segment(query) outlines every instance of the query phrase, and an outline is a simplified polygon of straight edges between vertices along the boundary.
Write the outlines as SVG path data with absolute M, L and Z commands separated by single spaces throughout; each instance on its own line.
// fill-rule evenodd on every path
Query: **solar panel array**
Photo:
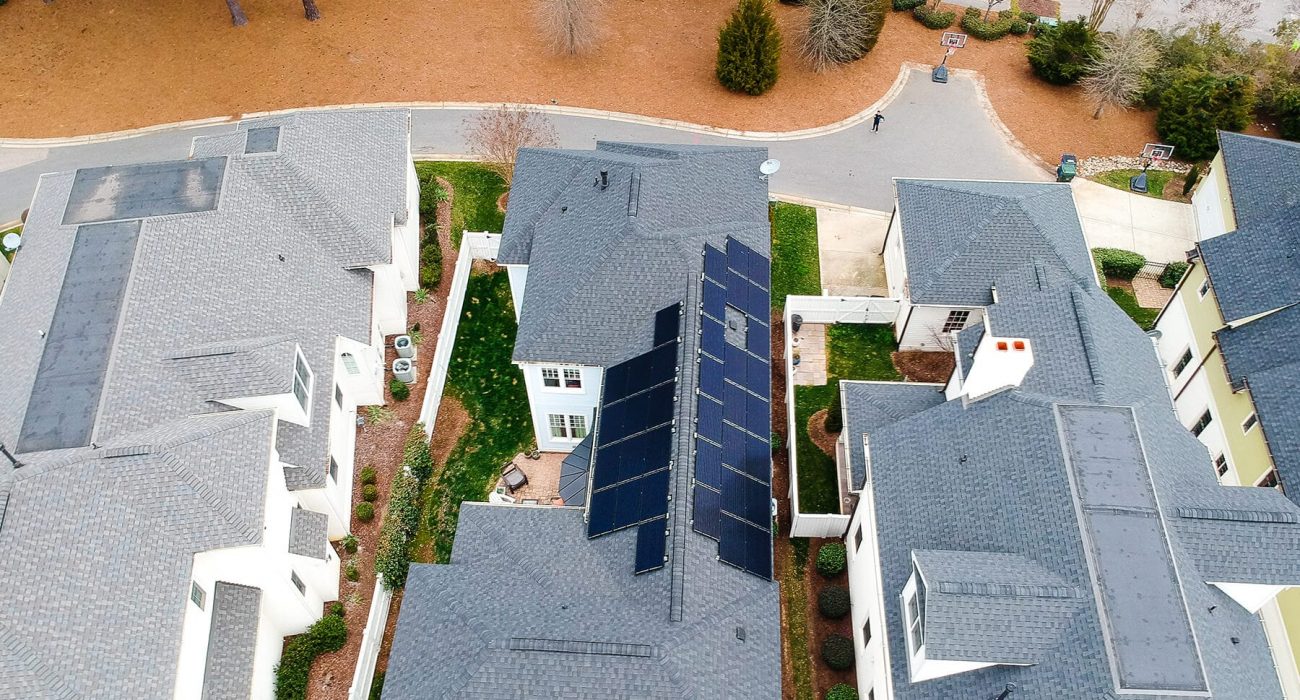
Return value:
M 705 245 L 700 324 L 699 383 L 695 432 L 695 460 L 692 529 L 719 542 L 718 553 L 722 561 L 769 580 L 772 574 L 771 510 L 771 478 L 770 259 L 729 237 L 724 250 Z
M 681 307 L 679 303 L 656 312 L 653 350 L 608 368 L 605 374 L 592 466 L 591 493 L 588 514 L 588 537 L 594 537 L 637 526 L 636 574 L 664 567 L 667 543 L 667 518 L 673 450 L 674 418 L 677 387 Z

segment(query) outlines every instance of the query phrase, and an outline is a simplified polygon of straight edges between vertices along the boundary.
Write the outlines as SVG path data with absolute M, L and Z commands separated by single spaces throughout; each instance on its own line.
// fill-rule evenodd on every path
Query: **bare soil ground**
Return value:
M 460 2 L 453 0 L 321 0 L 322 20 L 308 23 L 294 0 L 243 0 L 250 24 L 234 29 L 223 2 L 123 4 L 111 0 L 17 1 L 0 10 L 0 35 L 9 36 L 0 86 L 7 99 L 0 115 L 0 137 L 54 137 L 113 131 L 184 120 L 295 107 L 380 102 L 439 101 L 509 101 L 600 108 L 740 129 L 785 130 L 826 125 L 864 110 L 889 90 L 903 62 L 935 63 L 941 56 L 938 31 L 927 30 L 905 13 L 890 13 L 879 44 L 865 59 L 824 74 L 814 73 L 796 53 L 807 8 L 775 5 L 784 40 L 779 82 L 767 95 L 753 97 L 727 92 L 714 77 L 717 30 L 734 6 L 733 0 L 627 0 L 607 4 L 606 37 L 592 54 L 576 57 L 552 55 L 536 29 L 531 2 Z M 1108 113 L 1098 121 L 1078 89 L 1051 86 L 1033 77 L 1024 57 L 1023 38 L 1009 37 L 995 42 L 972 40 L 949 61 L 949 66 L 980 71 L 998 115 L 1026 147 L 1051 163 L 1065 150 L 1084 156 L 1137 153 L 1144 142 L 1155 141 L 1152 113 Z
M 899 372 L 903 374 L 907 380 L 915 382 L 924 382 L 945 383 L 950 377 L 955 367 L 955 359 L 952 352 L 909 351 L 896 351 L 891 354 L 891 358 Z

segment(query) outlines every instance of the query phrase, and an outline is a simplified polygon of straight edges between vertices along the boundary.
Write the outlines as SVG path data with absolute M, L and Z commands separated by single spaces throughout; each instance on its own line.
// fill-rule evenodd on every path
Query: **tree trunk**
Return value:
M 314 0 L 303 0 L 303 4 L 305 12 L 306 19 L 310 21 L 317 21 L 321 16 Z
M 1093 115 L 1093 119 L 1096 120 L 1100 119 L 1107 103 L 1101 101 L 1098 105 Z
M 242 26 L 247 24 L 248 20 L 241 7 L 238 0 L 225 0 L 231 13 L 232 23 L 235 26 Z

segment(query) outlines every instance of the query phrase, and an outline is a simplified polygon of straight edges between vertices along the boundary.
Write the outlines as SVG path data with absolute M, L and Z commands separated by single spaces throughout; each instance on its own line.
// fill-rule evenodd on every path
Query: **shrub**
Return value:
M 845 570 L 847 562 L 845 546 L 839 542 L 829 542 L 822 545 L 817 552 L 816 563 L 817 570 L 823 577 L 832 578 L 839 575 Z
M 375 484 L 377 480 L 377 474 L 373 466 L 367 465 L 360 471 L 360 482 L 362 485 Z
M 955 13 L 950 11 L 943 11 L 933 10 L 925 5 L 916 7 L 913 11 L 913 16 L 925 26 L 931 29 L 944 29 L 952 25 L 956 18 Z
M 840 619 L 850 612 L 850 597 L 848 589 L 843 586 L 831 585 L 823 588 L 818 595 L 818 608 L 822 615 L 829 619 Z
M 1193 165 L 1185 178 L 1184 184 L 1182 189 L 1182 193 L 1184 196 L 1188 196 L 1198 181 L 1200 176 L 1199 165 Z
M 1027 11 L 1020 11 L 1020 18 L 1028 24 L 1031 25 L 1038 23 L 1039 19 L 1038 15 L 1034 13 Z
M 822 644 L 821 652 L 823 661 L 831 668 L 835 670 L 846 670 L 853 666 L 854 658 L 854 650 L 852 640 L 842 635 L 833 633 L 825 638 Z
M 374 507 L 370 502 L 362 502 L 357 504 L 354 512 L 356 519 L 364 523 L 367 523 L 374 519 Z
M 886 13 L 886 0 L 811 0 L 806 29 L 802 36 L 801 53 L 816 71 L 821 71 L 860 59 L 876 46 Z
M 849 684 L 845 683 L 839 683 L 828 690 L 824 700 L 859 700 L 859 696 L 856 688 Z
M 833 388 L 832 395 L 824 421 L 823 426 L 826 432 L 831 433 L 839 433 L 843 428 L 842 408 L 839 385 L 837 381 Z
M 1175 147 L 1180 158 L 1191 160 L 1202 160 L 1213 156 L 1218 147 L 1216 130 L 1240 131 L 1250 124 L 1255 102 L 1255 91 L 1253 79 L 1246 75 L 1218 75 L 1195 69 L 1181 73 L 1161 95 L 1156 121 L 1156 128 L 1162 140 Z
M 435 234 L 426 238 L 422 246 L 420 255 L 421 263 L 420 275 L 422 287 L 428 289 L 436 289 L 440 282 L 442 272 L 443 256 L 442 248 Z
M 356 537 L 351 534 L 347 534 L 342 540 L 342 544 L 345 552 L 349 554 L 355 554 L 358 549 L 359 543 Z
M 760 96 L 777 82 L 781 41 L 778 29 L 766 0 L 740 0 L 728 22 L 719 30 L 716 75 L 723 86 L 732 91 Z
M 1277 121 L 1280 135 L 1284 138 L 1292 140 L 1300 140 L 1300 86 L 1293 86 L 1277 92 L 1268 107 Z
M 1027 34 L 1029 31 L 1032 23 L 1022 18 L 1013 18 L 1008 27 L 1008 31 L 1010 34 L 1019 36 Z
M 359 580 L 360 575 L 359 570 L 354 561 L 350 561 L 346 564 L 344 572 L 345 577 L 348 581 L 355 582 Z
M 292 639 L 286 644 L 276 671 L 275 694 L 277 700 L 301 700 L 307 697 L 308 678 L 311 666 L 317 656 L 340 649 L 346 643 L 347 629 L 342 616 L 326 615 L 312 625 L 307 632 Z
M 1162 287 L 1171 289 L 1175 287 L 1185 273 L 1189 266 L 1187 262 L 1176 261 L 1168 263 L 1162 272 L 1159 278 L 1159 282 Z
M 376 571 L 382 576 L 385 587 L 391 590 L 404 586 L 409 566 L 409 541 L 418 528 L 420 515 L 420 483 L 414 475 L 404 470 L 394 480 L 389 507 L 380 531 L 375 563 Z
M 404 448 L 403 459 L 403 464 L 409 467 L 412 473 L 422 486 L 429 479 L 432 473 L 433 465 L 429 445 L 424 431 L 425 427 L 423 423 L 415 423 L 408 434 Z
M 1094 248 L 1093 253 L 1097 263 L 1104 277 L 1128 280 L 1133 279 L 1145 264 L 1146 260 L 1143 256 L 1135 252 L 1112 248 Z
M 397 378 L 390 379 L 389 388 L 392 398 L 397 401 L 404 401 L 408 399 L 410 395 L 410 390 L 409 385 Z
M 1077 82 L 1084 74 L 1090 63 L 1100 57 L 1100 49 L 1094 32 L 1081 19 L 1061 23 L 1055 26 L 1040 26 L 1035 37 L 1027 43 L 1027 58 L 1035 74 L 1050 83 L 1063 85 Z
M 365 501 L 370 502 L 377 500 L 378 493 L 377 486 L 373 484 L 368 484 L 363 486 L 362 491 L 362 496 Z
M 925 4 L 926 0 L 892 0 L 892 6 L 895 11 L 910 11 L 919 6 Z
M 997 19 L 992 22 L 986 22 L 978 9 L 968 7 L 962 19 L 961 26 L 967 33 L 981 40 L 989 41 L 1002 38 L 1009 32 L 1012 24 L 1016 19 L 1011 13 L 1000 13 Z
M 334 601 L 329 605 L 327 614 L 339 617 L 344 617 L 346 611 L 344 605 L 338 601 Z

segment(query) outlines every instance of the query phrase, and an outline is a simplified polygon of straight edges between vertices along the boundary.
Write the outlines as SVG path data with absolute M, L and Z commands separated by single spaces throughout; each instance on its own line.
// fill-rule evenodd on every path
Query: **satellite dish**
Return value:
M 761 174 L 766 177 L 774 174 L 778 172 L 781 166 L 780 160 L 774 159 L 769 159 L 760 164 L 759 170 Z
M 0 242 L 6 250 L 14 251 L 20 247 L 22 240 L 21 236 L 17 233 L 11 232 L 4 235 L 3 239 Z

